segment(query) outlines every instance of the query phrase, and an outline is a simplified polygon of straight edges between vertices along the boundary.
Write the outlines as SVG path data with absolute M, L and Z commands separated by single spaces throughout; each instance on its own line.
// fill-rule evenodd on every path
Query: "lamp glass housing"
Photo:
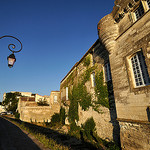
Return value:
M 16 61 L 15 55 L 13 54 L 12 54 L 7 57 L 8 63 L 8 67 L 11 68 L 12 68 L 14 64 Z

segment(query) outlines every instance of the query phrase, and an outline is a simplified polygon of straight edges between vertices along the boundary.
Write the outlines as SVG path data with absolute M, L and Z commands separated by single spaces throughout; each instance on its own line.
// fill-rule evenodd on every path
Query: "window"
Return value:
M 96 83 L 95 85 L 95 73 L 94 71 L 91 75 L 91 81 L 92 87 L 95 87 Z
M 68 87 L 66 87 L 66 100 L 68 100 Z
M 141 50 L 140 52 L 138 52 L 133 56 L 131 58 L 132 70 L 133 72 L 135 85 L 136 87 L 148 85 L 150 82 L 149 73 L 148 75 L 147 67 L 145 62 L 145 58 Z
M 147 3 L 150 10 L 150 0 L 147 0 Z
M 137 20 L 144 14 L 144 9 L 142 3 L 140 3 L 139 7 L 136 9 L 134 13 L 136 17 L 136 21 Z
M 110 65 L 109 63 L 106 63 L 104 67 L 105 73 L 105 81 L 107 82 L 111 80 L 111 76 Z
M 57 101 L 57 97 L 58 96 L 54 95 L 54 103 L 58 102 Z

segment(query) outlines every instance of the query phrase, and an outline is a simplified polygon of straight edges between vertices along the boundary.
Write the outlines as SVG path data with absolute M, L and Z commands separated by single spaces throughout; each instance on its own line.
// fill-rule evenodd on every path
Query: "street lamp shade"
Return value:
M 7 58 L 8 62 L 8 67 L 11 68 L 12 68 L 14 64 L 16 61 L 15 55 L 14 54 L 10 54 Z

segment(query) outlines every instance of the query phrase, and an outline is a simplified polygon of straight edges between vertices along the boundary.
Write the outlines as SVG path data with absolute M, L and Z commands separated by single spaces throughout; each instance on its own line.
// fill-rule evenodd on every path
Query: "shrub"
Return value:
M 65 122 L 66 115 L 65 112 L 65 108 L 61 107 L 60 112 L 60 121 L 64 126 Z
M 57 123 L 60 123 L 60 117 L 59 113 L 55 113 L 52 117 L 51 120 L 51 124 L 54 125 Z
M 16 112 L 14 112 L 15 117 L 16 119 L 20 119 L 20 113 Z
M 46 100 L 42 100 L 44 101 L 40 100 L 37 102 L 38 106 L 49 106 L 49 105 Z
M 93 135 L 93 133 L 95 129 L 95 123 L 93 117 L 92 117 L 88 119 L 87 120 L 83 125 L 83 127 L 84 131 L 83 131 L 85 134 L 86 135 L 87 139 L 91 140 L 91 139 Z
M 80 132 L 81 128 L 78 126 L 77 126 L 75 122 L 73 122 L 70 124 L 70 128 L 69 133 L 71 136 L 75 136 L 76 138 L 80 139 Z

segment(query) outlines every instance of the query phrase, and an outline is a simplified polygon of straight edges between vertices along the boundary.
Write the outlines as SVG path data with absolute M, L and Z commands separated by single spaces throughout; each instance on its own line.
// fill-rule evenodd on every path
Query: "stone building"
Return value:
M 51 118 L 51 116 L 55 113 L 59 113 L 60 109 L 60 92 L 58 91 L 52 91 L 50 95 L 51 96 L 42 96 L 38 94 L 32 94 L 32 96 L 30 97 L 20 97 L 19 100 L 17 109 L 20 114 L 20 120 L 28 122 L 50 122 Z M 46 99 L 48 106 L 44 106 L 38 105 L 38 102 L 44 101 Z
M 117 119 L 119 122 L 120 126 L 121 148 L 127 150 L 150 150 L 150 86 L 150 24 L 150 0 L 115 0 L 115 5 L 112 12 L 106 16 L 101 19 L 98 24 L 99 39 L 104 45 L 109 54 L 109 59 L 111 68 L 111 72 L 113 84 L 114 92 L 117 114 Z
M 80 126 L 86 122 L 89 118 L 93 117 L 94 121 L 95 121 L 96 125 L 97 134 L 102 138 L 110 141 L 114 140 L 115 142 L 119 143 L 119 125 L 117 120 L 115 104 L 113 92 L 113 88 L 112 83 L 110 69 L 108 53 L 100 40 L 97 40 L 85 54 L 71 69 L 61 82 L 60 86 L 61 102 L 61 106 L 64 107 L 68 117 L 65 122 L 66 124 L 70 124 L 71 115 L 68 114 L 73 110 L 73 115 L 77 115 L 76 121 L 76 125 Z M 102 93 L 104 92 L 104 94 L 99 94 Z M 75 105 L 75 101 L 77 102 Z
M 25 97 L 34 97 L 35 98 L 35 102 L 44 101 L 46 101 L 49 105 L 50 101 L 50 96 L 45 95 L 43 96 L 36 93 L 37 94 L 35 94 L 31 92 L 22 92 L 14 91 L 9 92 L 12 93 L 18 93 L 21 95 L 17 97 L 19 98 L 20 96 Z M 7 93 L 4 93 L 3 96 L 3 101 L 5 98 Z
M 53 105 L 60 105 L 61 101 L 60 103 L 60 91 L 51 91 L 50 98 L 50 103 L 51 107 Z

